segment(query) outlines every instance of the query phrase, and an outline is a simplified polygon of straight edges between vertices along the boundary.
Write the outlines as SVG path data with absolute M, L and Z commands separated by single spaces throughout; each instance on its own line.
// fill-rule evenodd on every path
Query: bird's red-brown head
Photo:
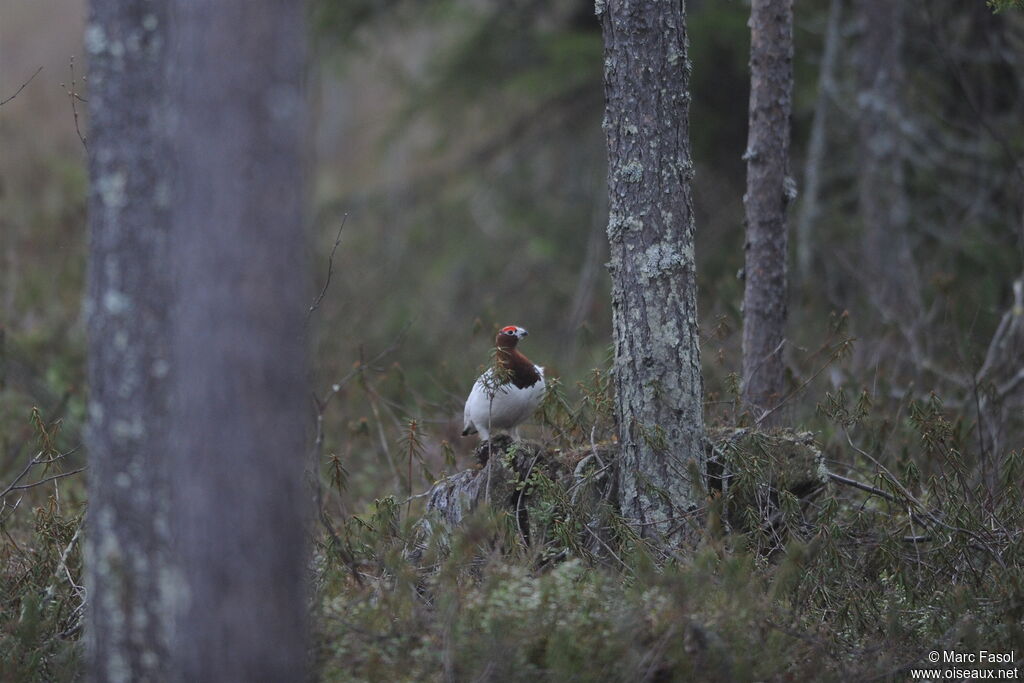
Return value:
M 513 325 L 501 328 L 498 333 L 495 340 L 495 345 L 500 349 L 514 349 L 517 345 L 520 339 L 528 335 L 527 330 L 523 328 Z
M 500 329 L 495 340 L 496 350 L 496 368 L 499 373 L 508 377 L 509 381 L 519 388 L 530 387 L 541 379 L 541 374 L 531 361 L 516 348 L 519 341 L 528 335 L 527 329 L 513 325 L 509 325 Z

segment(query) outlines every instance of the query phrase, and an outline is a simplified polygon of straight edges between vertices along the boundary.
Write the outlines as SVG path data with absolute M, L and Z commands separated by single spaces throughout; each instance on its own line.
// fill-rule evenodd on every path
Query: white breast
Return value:
M 467 400 L 464 414 L 467 433 L 478 431 L 482 440 L 488 440 L 491 432 L 512 429 L 530 418 L 542 402 L 545 390 L 543 368 L 535 366 L 541 378 L 531 386 L 521 389 L 510 383 L 494 387 L 494 372 L 491 368 L 477 379 Z

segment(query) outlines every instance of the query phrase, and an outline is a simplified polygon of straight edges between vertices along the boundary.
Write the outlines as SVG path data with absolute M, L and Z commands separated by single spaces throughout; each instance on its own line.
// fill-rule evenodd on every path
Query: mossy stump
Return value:
M 444 478 L 431 488 L 416 545 L 424 548 L 426 538 L 437 531 L 450 532 L 483 506 L 509 512 L 523 541 L 528 544 L 558 537 L 562 545 L 603 557 L 614 544 L 609 529 L 614 526 L 617 444 L 606 442 L 575 450 L 550 450 L 537 441 L 516 440 L 501 434 L 479 445 L 474 455 L 482 465 Z M 718 509 L 726 532 L 766 530 L 776 532 L 785 524 L 809 524 L 810 504 L 828 486 L 828 475 L 821 452 L 810 433 L 782 429 L 765 432 L 741 428 L 719 428 L 708 432 L 708 478 L 705 486 L 710 509 Z

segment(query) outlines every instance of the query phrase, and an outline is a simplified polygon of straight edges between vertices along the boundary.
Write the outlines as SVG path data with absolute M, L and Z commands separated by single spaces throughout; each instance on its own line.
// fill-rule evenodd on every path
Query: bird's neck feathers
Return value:
M 519 338 L 515 336 L 502 334 L 499 333 L 495 339 L 495 345 L 500 350 L 511 350 L 516 348 Z
M 518 340 L 512 340 L 511 345 L 498 343 L 496 358 L 497 373 L 499 377 L 506 378 L 503 382 L 509 382 L 521 389 L 533 386 L 541 377 L 534 364 L 515 347 Z

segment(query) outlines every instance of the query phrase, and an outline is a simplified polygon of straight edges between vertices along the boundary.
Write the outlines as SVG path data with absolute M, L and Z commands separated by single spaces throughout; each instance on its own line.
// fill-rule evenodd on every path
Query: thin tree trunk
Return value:
M 665 536 L 682 526 L 672 520 L 681 512 L 697 507 L 698 495 L 692 476 L 703 477 L 704 464 L 701 372 L 697 322 L 693 211 L 690 187 L 693 171 L 688 138 L 689 66 L 687 55 L 685 3 L 681 0 L 653 4 L 639 0 L 598 0 L 594 9 L 601 19 L 604 37 L 606 115 L 604 124 L 609 154 L 609 238 L 615 352 L 614 383 L 618 431 L 621 444 L 619 501 L 623 514 L 644 524 L 645 533 Z
M 820 212 L 820 193 L 822 166 L 826 150 L 827 116 L 831 98 L 835 88 L 835 71 L 839 44 L 842 7 L 842 0 L 831 0 L 830 5 L 818 78 L 818 94 L 811 126 L 804 175 L 803 198 L 797 220 L 796 236 L 797 242 L 796 248 L 799 279 L 806 284 L 810 275 L 814 250 L 813 230 L 818 220 Z
M 307 394 L 304 316 L 307 306 L 304 219 L 304 136 L 307 106 L 304 99 L 305 5 L 287 0 L 174 0 L 171 4 L 177 36 L 169 94 L 175 128 L 176 199 L 172 216 L 177 304 L 173 344 L 176 371 L 171 416 L 176 441 L 171 460 L 174 482 L 171 522 L 180 569 L 172 669 L 175 680 L 202 681 L 304 680 L 306 655 L 305 594 L 307 495 L 303 487 Z
M 89 266 L 85 311 L 89 341 L 89 417 L 86 435 L 89 454 L 89 499 L 87 553 L 88 614 L 86 631 L 88 676 L 96 681 L 162 680 L 166 667 L 168 619 L 162 600 L 161 575 L 169 568 L 166 493 L 166 422 L 171 364 L 168 349 L 170 286 L 167 268 L 169 218 L 168 207 L 167 145 L 161 111 L 165 91 L 163 77 L 167 41 L 165 9 L 160 0 L 93 0 L 84 40 L 89 54 Z
M 746 227 L 743 353 L 744 401 L 760 415 L 776 407 L 784 394 L 786 385 L 784 350 L 787 315 L 787 207 L 795 192 L 788 174 L 792 79 L 792 0 L 753 0 L 751 12 L 751 85 L 748 144 L 744 157 L 747 161 L 747 184 L 745 197 Z M 777 410 L 764 419 L 764 424 L 777 424 L 784 418 Z

